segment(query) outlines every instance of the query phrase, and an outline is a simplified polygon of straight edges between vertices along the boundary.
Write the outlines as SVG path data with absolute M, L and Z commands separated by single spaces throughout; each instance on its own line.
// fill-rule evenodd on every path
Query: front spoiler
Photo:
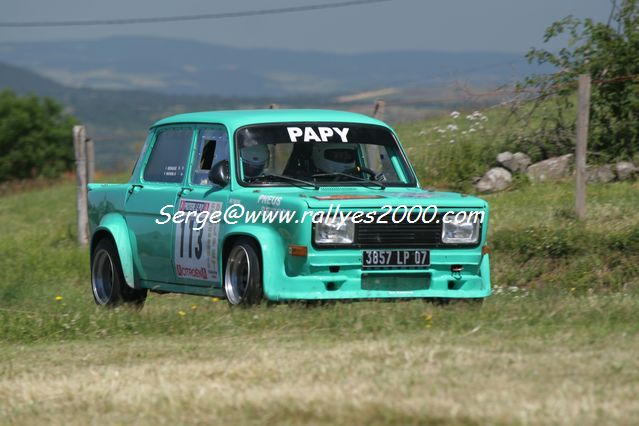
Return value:
M 478 299 L 488 297 L 491 293 L 489 254 L 482 256 L 479 265 L 468 265 L 464 272 L 457 274 L 451 273 L 449 265 L 432 265 L 428 269 L 406 270 L 364 271 L 356 267 L 346 268 L 340 273 L 318 273 L 307 275 L 281 277 L 277 280 L 271 280 L 265 288 L 265 296 L 271 301 L 296 300 L 314 300 L 410 298 Z

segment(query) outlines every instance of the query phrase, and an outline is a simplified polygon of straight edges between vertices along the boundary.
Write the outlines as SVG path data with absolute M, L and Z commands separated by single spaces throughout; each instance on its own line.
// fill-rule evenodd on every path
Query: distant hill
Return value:
M 195 41 L 142 37 L 112 37 L 103 39 L 83 41 L 19 42 L 0 42 L 0 61 L 35 70 L 59 83 L 69 86 L 125 90 L 142 90 L 179 94 L 255 97 L 307 95 L 311 94 L 340 95 L 388 87 L 404 88 L 441 86 L 460 79 L 472 85 L 497 85 L 529 74 L 535 68 L 527 63 L 523 55 L 488 52 L 457 53 L 428 51 L 409 51 L 351 54 L 341 54 L 264 49 L 247 49 L 218 46 Z
M 0 62 L 0 89 L 6 88 L 10 88 L 16 92 L 21 93 L 33 92 L 43 96 L 49 96 L 56 97 L 62 95 L 67 89 L 62 85 L 50 79 L 44 77 L 39 74 L 23 68 Z
M 369 113 L 376 98 L 383 97 L 387 102 L 385 119 L 391 123 L 413 120 L 454 108 L 472 108 L 495 102 L 490 98 L 469 98 L 460 85 L 489 88 L 520 78 L 533 70 L 519 55 L 487 53 L 399 52 L 352 55 L 227 48 L 197 42 L 135 37 L 116 37 L 102 40 L 78 42 L 0 43 L 0 71 L 0 89 L 9 88 L 21 94 L 31 93 L 53 97 L 89 127 L 89 133 L 96 141 L 97 167 L 112 170 L 130 168 L 150 124 L 165 116 L 188 111 L 248 108 L 261 108 L 274 102 L 286 107 L 313 107 L 341 109 Z
M 0 62 L 0 90 L 10 89 L 22 95 L 33 93 L 39 96 L 49 96 L 66 106 L 68 111 L 89 127 L 90 134 L 96 141 L 97 166 L 102 169 L 119 169 L 128 168 L 135 159 L 138 148 L 144 140 L 148 126 L 162 117 L 187 111 L 244 108 L 250 108 L 267 105 L 269 101 L 260 99 L 242 99 L 211 96 L 175 95 L 139 90 L 112 90 L 68 87 L 29 70 Z

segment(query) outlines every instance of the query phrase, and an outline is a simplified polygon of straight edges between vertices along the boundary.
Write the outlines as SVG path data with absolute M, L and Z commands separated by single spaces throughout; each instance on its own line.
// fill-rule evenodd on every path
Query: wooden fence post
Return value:
M 73 126 L 73 134 L 74 148 L 76 167 L 76 188 L 77 202 L 76 206 L 77 212 L 77 220 L 78 242 L 80 245 L 85 246 L 88 244 L 88 217 L 87 194 L 87 172 L 86 149 L 86 131 L 84 126 L 80 125 Z
M 380 99 L 377 99 L 374 105 L 373 116 L 373 117 L 380 120 L 383 120 L 385 111 L 385 101 Z
M 87 183 L 91 183 L 95 181 L 95 161 L 94 142 L 90 137 L 86 141 L 86 148 L 87 170 Z
M 577 218 L 582 219 L 585 217 L 586 209 L 586 160 L 588 133 L 590 103 L 591 81 L 590 75 L 583 74 L 579 75 L 578 86 L 578 108 L 576 136 L 576 157 L 575 161 L 576 181 L 575 209 Z

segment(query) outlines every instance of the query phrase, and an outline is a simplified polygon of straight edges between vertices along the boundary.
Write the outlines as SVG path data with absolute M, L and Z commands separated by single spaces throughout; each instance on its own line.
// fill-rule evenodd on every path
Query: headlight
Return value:
M 479 221 L 472 217 L 460 222 L 455 221 L 455 219 L 448 219 L 449 223 L 444 222 L 442 230 L 442 242 L 446 244 L 468 244 L 477 243 L 479 236 Z
M 315 224 L 314 237 L 315 243 L 319 245 L 348 244 L 352 244 L 354 240 L 354 223 L 349 220 L 342 221 L 342 220 L 338 218 L 335 220 L 327 220 L 323 222 Z

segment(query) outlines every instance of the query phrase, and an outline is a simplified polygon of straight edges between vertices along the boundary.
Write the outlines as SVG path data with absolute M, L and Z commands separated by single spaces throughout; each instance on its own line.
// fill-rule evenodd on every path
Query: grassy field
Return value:
M 125 309 L 106 311 L 95 309 L 90 292 L 87 251 L 75 246 L 73 183 L 69 182 L 2 196 L 0 208 L 0 424 L 196 423 L 443 424 L 633 424 L 639 416 L 639 270 L 639 183 L 589 187 L 589 217 L 581 224 L 571 218 L 572 188 L 569 184 L 533 186 L 522 183 L 516 190 L 487 197 L 493 207 L 490 237 L 495 293 L 483 306 L 457 304 L 441 306 L 419 301 L 342 303 L 319 306 L 288 305 L 264 306 L 253 309 L 230 309 L 224 300 L 175 295 L 151 295 L 141 313 Z
M 636 397 L 639 380 L 636 297 L 619 295 L 582 298 L 561 297 L 516 299 L 512 296 L 496 296 L 482 308 L 463 306 L 437 308 L 420 302 L 337 305 L 313 309 L 283 306 L 231 312 L 224 304 L 183 298 L 158 301 L 154 296 L 143 314 L 121 312 L 107 315 L 102 325 L 72 337 L 63 332 L 30 342 L 4 344 L 0 385 L 1 417 L 6 423 L 35 424 L 138 423 L 142 424 L 217 423 L 438 424 L 633 424 L 639 413 Z M 74 328 L 72 312 L 66 322 L 60 321 L 60 329 Z M 197 314 L 188 309 L 191 302 L 198 305 Z M 177 309 L 189 310 L 187 316 L 179 317 Z M 140 325 L 155 321 L 154 328 Z M 82 313 L 75 321 L 84 321 Z
M 490 240 L 494 294 L 481 306 L 469 304 L 438 305 L 419 301 L 340 303 L 317 306 L 294 304 L 231 310 L 224 300 L 191 296 L 151 294 L 143 311 L 96 309 L 90 294 L 88 251 L 75 244 L 74 186 L 72 181 L 0 187 L 0 424 L 171 424 L 175 423 L 450 424 L 634 424 L 639 416 L 639 226 L 639 182 L 588 186 L 588 218 L 579 222 L 572 216 L 573 186 L 568 182 L 533 186 L 518 176 L 512 190 L 486 197 L 491 206 Z M 466 113 L 399 126 L 399 132 L 424 185 L 468 190 L 471 177 L 482 174 L 515 131 L 500 127 L 505 112 L 495 109 L 481 114 Z

